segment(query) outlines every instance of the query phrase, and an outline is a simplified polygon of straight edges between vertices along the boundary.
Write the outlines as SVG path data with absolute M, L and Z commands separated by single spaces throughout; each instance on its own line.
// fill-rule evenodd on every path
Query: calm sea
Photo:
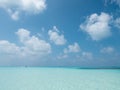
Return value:
M 120 90 L 120 70 L 118 69 L 113 69 L 115 70 L 109 69 L 85 69 L 67 68 L 52 68 L 34 67 L 26 67 L 28 68 L 22 67 L 1 67 L 0 70 L 0 90 Z

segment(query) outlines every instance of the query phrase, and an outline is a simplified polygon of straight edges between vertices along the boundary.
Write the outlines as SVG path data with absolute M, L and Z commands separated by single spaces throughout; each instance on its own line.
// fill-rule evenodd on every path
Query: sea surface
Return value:
M 0 90 L 120 90 L 120 70 L 118 69 L 87 69 L 69 68 L 61 68 L 39 67 L 1 67 L 0 70 Z

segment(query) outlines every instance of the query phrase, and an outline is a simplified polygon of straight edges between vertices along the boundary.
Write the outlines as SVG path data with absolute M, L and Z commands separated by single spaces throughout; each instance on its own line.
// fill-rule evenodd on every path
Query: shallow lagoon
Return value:
M 34 67 L 26 67 L 28 68 L 22 67 L 1 67 L 0 70 L 0 90 L 120 90 L 120 70 L 118 69 L 85 69 L 67 68 L 52 68 Z

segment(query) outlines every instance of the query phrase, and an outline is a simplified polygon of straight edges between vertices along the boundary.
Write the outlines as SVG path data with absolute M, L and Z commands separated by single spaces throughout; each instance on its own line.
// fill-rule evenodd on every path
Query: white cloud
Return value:
M 118 5 L 120 8 L 120 0 L 105 0 L 105 5 L 114 4 Z
M 19 29 L 16 33 L 18 36 L 21 42 L 24 43 L 30 39 L 30 31 L 29 31 L 25 29 L 21 28 L 22 29 Z
M 57 45 L 64 45 L 66 42 L 66 40 L 63 34 L 60 34 L 60 32 L 56 27 L 55 25 L 53 28 L 53 29 L 48 31 L 48 35 L 49 35 L 51 41 L 55 43 Z
M 116 27 L 120 29 L 120 18 L 117 18 L 114 22 Z
M 69 46 L 63 50 L 63 54 L 62 52 L 59 56 L 56 57 L 59 59 L 64 59 L 68 58 L 73 57 L 80 60 L 92 60 L 93 58 L 93 53 L 89 52 L 82 51 L 78 43 L 75 42 L 75 43 L 71 45 L 67 45 Z M 79 52 L 80 52 L 80 53 L 79 54 Z M 73 55 L 73 53 L 74 53 L 74 54 Z M 69 54 L 70 54 L 70 55 L 69 56 Z
M 13 54 L 20 53 L 20 48 L 13 43 L 11 43 L 5 40 L 0 40 L 0 53 L 4 53 L 9 55 Z
M 64 49 L 64 53 L 75 53 L 80 52 L 80 47 L 78 43 L 74 43 L 73 45 L 69 45 L 68 48 L 66 48 Z
M 19 12 L 17 11 L 14 12 L 10 9 L 8 9 L 8 12 L 12 19 L 14 20 L 18 20 L 19 18 Z
M 20 40 L 20 42 L 24 45 L 20 46 L 15 45 L 17 44 L 11 43 L 9 41 L 3 40 L 0 41 L 0 53 L 3 53 L 7 55 L 17 55 L 14 57 L 27 57 L 31 56 L 30 57 L 32 56 L 41 57 L 50 53 L 51 53 L 51 45 L 45 41 L 38 38 L 39 37 L 34 36 L 30 36 L 30 32 L 28 30 L 24 29 L 19 29 L 16 33 L 18 36 Z
M 110 0 L 114 2 L 120 7 L 120 0 Z
M 66 54 L 62 54 L 58 56 L 57 55 L 57 59 L 64 59 L 68 58 L 68 55 Z
M 81 54 L 76 56 L 79 60 L 83 60 L 84 61 L 89 60 L 93 60 L 94 59 L 93 54 L 92 52 L 87 52 L 83 51 Z
M 120 0 L 114 0 L 113 1 L 117 3 L 115 4 L 118 4 L 120 8 Z
M 111 28 L 109 25 L 111 18 L 111 16 L 109 14 L 105 13 L 102 12 L 100 15 L 96 14 L 96 13 L 91 15 L 86 19 L 85 23 L 81 24 L 80 27 L 80 28 L 86 32 L 90 35 L 92 39 L 97 41 L 105 38 L 111 35 L 110 27 Z
M 82 57 L 86 59 L 93 59 L 93 54 L 90 52 L 82 52 Z
M 114 52 L 115 51 L 113 47 L 104 47 L 106 48 L 103 48 L 99 51 L 102 53 L 106 54 L 110 54 Z
M 23 42 L 24 46 L 23 48 L 25 53 L 28 52 L 26 53 L 30 53 L 34 55 L 34 54 L 37 55 L 38 54 L 39 55 L 43 54 L 41 55 L 46 54 L 47 54 L 51 52 L 51 48 L 50 44 L 43 40 L 42 40 L 35 36 L 30 36 L 30 32 L 28 30 L 24 29 L 19 29 L 17 33 L 16 31 L 16 33 L 18 36 L 22 44 Z
M 2 8 L 6 10 L 10 15 L 12 19 L 16 20 L 19 19 L 19 14 L 23 12 L 24 13 L 33 14 L 37 14 L 41 12 L 45 9 L 46 9 L 46 1 L 44 0 L 0 0 L 0 8 Z
M 76 53 L 80 52 L 81 49 L 80 48 L 79 44 L 75 42 L 73 45 L 68 45 L 68 47 L 63 50 L 63 54 L 62 52 L 61 54 L 57 56 L 57 59 L 65 59 L 69 57 L 68 53 L 69 54 L 72 53 Z
M 110 3 L 116 3 L 120 8 L 120 0 L 105 0 L 105 4 Z

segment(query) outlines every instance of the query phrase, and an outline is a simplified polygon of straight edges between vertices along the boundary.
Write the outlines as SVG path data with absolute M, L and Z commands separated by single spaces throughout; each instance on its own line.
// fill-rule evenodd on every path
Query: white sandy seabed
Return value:
M 0 90 L 120 90 L 120 70 L 118 69 L 114 70 L 110 69 L 111 70 L 99 69 L 101 70 L 93 69 L 81 69 L 63 68 L 26 68 L 12 68 L 6 67 L 8 68 L 3 67 L 5 68 L 0 68 Z

